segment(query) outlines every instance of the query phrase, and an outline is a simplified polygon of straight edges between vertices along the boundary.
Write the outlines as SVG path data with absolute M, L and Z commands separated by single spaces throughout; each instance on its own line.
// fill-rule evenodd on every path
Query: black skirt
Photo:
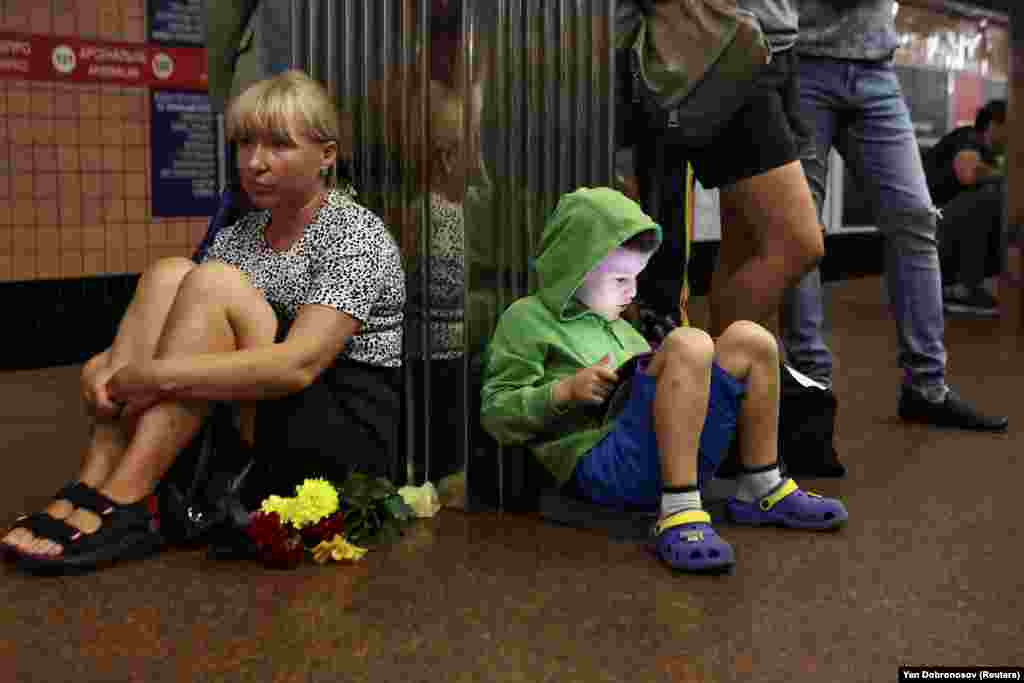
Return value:
M 255 442 L 255 464 L 245 487 L 247 501 L 258 501 L 270 494 L 293 496 L 295 486 L 307 478 L 322 478 L 340 484 L 353 470 L 393 479 L 398 469 L 401 376 L 399 369 L 373 366 L 341 358 L 303 391 L 278 399 L 260 401 L 257 406 Z

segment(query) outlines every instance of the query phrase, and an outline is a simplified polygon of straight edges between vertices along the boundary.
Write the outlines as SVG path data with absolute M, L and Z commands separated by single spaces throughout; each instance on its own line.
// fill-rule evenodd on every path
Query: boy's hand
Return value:
M 561 404 L 571 402 L 599 405 L 608 399 L 618 380 L 617 374 L 609 368 L 611 357 L 608 353 L 595 365 L 579 370 L 571 377 L 561 380 L 554 389 L 554 395 L 555 401 Z

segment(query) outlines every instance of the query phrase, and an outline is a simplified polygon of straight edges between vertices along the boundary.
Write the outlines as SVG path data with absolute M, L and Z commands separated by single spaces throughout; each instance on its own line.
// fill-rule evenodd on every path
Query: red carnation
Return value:
M 303 528 L 300 533 L 306 546 L 314 546 L 324 541 L 332 539 L 337 534 L 343 534 L 344 528 L 344 513 L 339 511 L 321 519 L 318 523 Z

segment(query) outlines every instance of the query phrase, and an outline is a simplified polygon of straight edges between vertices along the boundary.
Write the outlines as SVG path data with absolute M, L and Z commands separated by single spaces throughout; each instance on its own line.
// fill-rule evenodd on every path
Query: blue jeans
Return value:
M 820 212 L 825 196 L 828 153 L 834 146 L 867 193 L 879 229 L 884 238 L 886 280 L 891 308 L 897 325 L 898 361 L 904 372 L 904 384 L 929 393 L 944 390 L 946 360 L 941 280 L 936 239 L 937 212 L 931 200 L 911 119 L 892 63 L 803 57 L 800 66 L 801 113 L 814 132 L 814 156 L 803 160 L 803 167 Z M 821 335 L 824 316 L 820 272 L 815 270 L 785 294 L 782 315 L 783 340 L 790 363 L 803 373 L 830 384 L 833 358 Z

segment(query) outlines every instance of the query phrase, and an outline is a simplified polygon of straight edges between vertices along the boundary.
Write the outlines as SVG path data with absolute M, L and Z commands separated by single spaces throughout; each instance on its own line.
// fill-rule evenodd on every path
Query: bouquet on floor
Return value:
M 296 495 L 289 498 L 273 495 L 264 500 L 259 510 L 251 514 L 246 533 L 266 567 L 288 569 L 298 567 L 308 551 L 317 563 L 358 561 L 365 555 L 369 546 L 390 541 L 398 537 L 415 514 L 388 479 L 371 477 L 354 472 L 340 487 L 322 479 L 308 479 L 296 487 Z

